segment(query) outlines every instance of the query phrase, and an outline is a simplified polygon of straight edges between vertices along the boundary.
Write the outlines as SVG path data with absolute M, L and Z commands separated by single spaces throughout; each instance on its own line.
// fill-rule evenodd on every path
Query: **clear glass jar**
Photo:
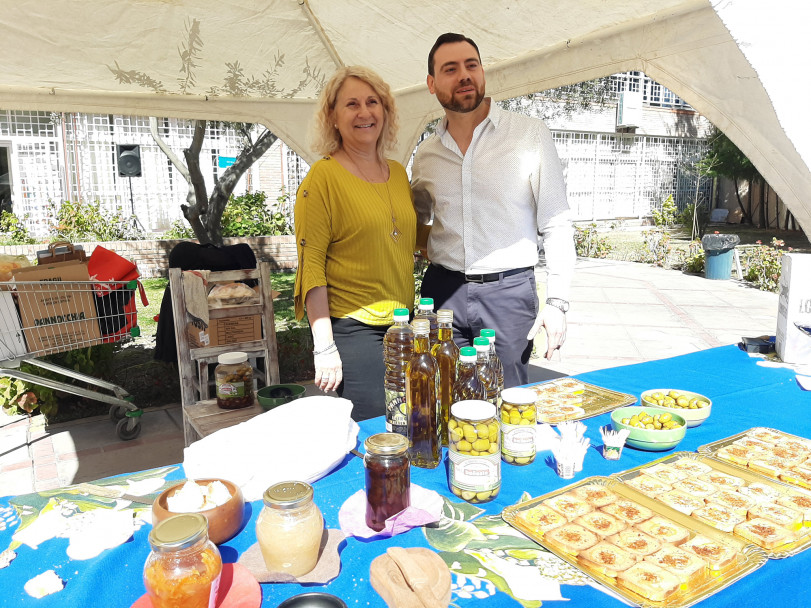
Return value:
M 256 535 L 264 561 L 268 571 L 288 573 L 293 576 L 300 576 L 312 571 L 318 560 L 324 525 L 322 514 L 313 500 L 313 487 L 304 482 L 288 481 L 275 484 L 267 489 L 263 495 L 264 507 L 257 520 Z
M 407 438 L 400 434 L 387 432 L 373 435 L 366 439 L 364 443 L 366 452 L 364 456 L 366 499 L 366 525 L 377 532 L 384 529 L 386 520 L 410 506 L 410 465 L 407 451 L 409 446 Z
M 215 370 L 216 398 L 218 407 L 225 409 L 238 409 L 251 406 L 254 402 L 253 375 L 253 369 L 249 363 L 247 354 L 243 352 L 230 352 L 218 356 L 218 364 Z
M 481 503 L 490 501 L 498 495 L 501 485 L 501 455 L 499 422 L 497 416 L 496 406 L 486 401 L 476 400 L 455 402 L 451 407 L 449 426 L 449 460 L 448 479 L 450 490 L 457 496 L 471 503 Z
M 503 390 L 501 396 L 500 416 L 501 420 L 501 457 L 504 462 L 517 465 L 525 465 L 534 461 L 536 456 L 536 396 L 533 390 L 516 387 Z
M 152 548 L 144 567 L 144 583 L 153 608 L 209 608 L 215 604 L 222 568 L 222 561 L 218 548 L 208 539 L 208 523 L 205 517 L 198 513 L 172 516 L 158 523 L 149 534 L 149 542 Z

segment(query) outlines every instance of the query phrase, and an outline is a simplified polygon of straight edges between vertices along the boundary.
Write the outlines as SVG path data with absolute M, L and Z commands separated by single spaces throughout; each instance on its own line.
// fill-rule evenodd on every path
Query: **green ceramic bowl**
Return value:
M 263 387 L 257 391 L 257 399 L 259 403 L 264 409 L 268 410 L 303 396 L 306 390 L 304 386 L 296 384 L 280 384 Z
M 640 401 L 641 405 L 655 407 L 662 407 L 676 413 L 685 419 L 688 428 L 699 426 L 703 422 L 710 416 L 712 404 L 711 400 L 705 396 L 697 393 L 676 389 L 652 389 L 642 393 Z M 658 403 L 652 399 L 652 394 L 659 393 L 662 395 L 666 395 L 673 390 L 691 400 L 695 398 L 707 403 L 706 406 L 694 409 L 685 408 L 677 406 L 670 406 Z
M 686 436 L 686 420 L 671 408 L 665 408 L 645 406 L 631 406 L 615 409 L 611 415 L 613 430 L 630 429 L 630 434 L 626 441 L 626 445 L 642 450 L 653 451 L 666 451 L 674 448 Z M 664 413 L 670 414 L 673 420 L 682 423 L 678 428 L 665 430 L 645 429 L 630 426 L 622 423 L 622 419 L 629 418 L 644 411 L 652 415 Z

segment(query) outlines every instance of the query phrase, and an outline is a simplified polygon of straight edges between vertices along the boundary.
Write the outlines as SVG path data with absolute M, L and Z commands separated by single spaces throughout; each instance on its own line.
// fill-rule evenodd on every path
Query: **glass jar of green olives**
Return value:
M 215 378 L 217 405 L 223 409 L 237 409 L 251 406 L 254 402 L 253 371 L 251 365 L 247 362 L 248 358 L 247 354 L 243 352 L 222 353 L 218 358 L 218 364 L 215 370 Z
M 449 434 L 449 486 L 452 492 L 464 500 L 473 503 L 481 503 L 490 501 L 498 495 L 501 485 L 501 454 L 499 422 L 495 405 L 486 401 L 476 400 L 466 400 L 452 404 L 448 426 Z
M 536 395 L 534 391 L 524 388 L 515 387 L 506 389 L 501 392 L 501 404 L 500 408 L 502 445 L 501 452 L 502 461 L 521 466 L 534 462 L 536 455 L 535 435 L 536 423 Z

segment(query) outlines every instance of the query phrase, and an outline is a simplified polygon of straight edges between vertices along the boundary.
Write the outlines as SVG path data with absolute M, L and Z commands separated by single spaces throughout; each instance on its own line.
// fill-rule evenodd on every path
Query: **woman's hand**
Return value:
M 320 389 L 326 392 L 336 390 L 343 378 L 342 371 L 342 363 L 339 352 L 334 342 L 323 351 L 318 351 L 314 352 L 314 358 L 315 374 L 314 383 Z

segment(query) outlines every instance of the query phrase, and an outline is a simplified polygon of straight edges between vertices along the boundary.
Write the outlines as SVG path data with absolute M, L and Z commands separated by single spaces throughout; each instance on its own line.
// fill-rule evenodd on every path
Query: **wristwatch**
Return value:
M 555 307 L 565 313 L 569 310 L 570 305 L 568 301 L 558 298 L 547 298 L 545 304 Z

